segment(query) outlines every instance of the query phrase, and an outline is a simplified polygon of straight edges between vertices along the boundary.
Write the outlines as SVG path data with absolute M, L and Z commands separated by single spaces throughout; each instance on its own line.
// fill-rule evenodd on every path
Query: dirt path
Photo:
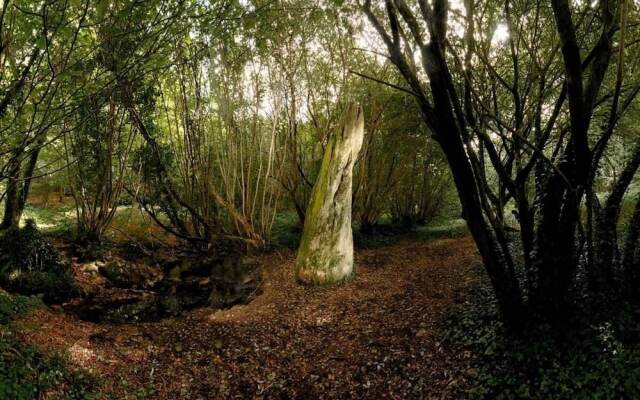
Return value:
M 440 399 L 449 397 L 447 388 L 455 379 L 456 357 L 441 348 L 435 336 L 436 324 L 445 306 L 455 301 L 460 289 L 474 279 L 469 267 L 478 259 L 470 237 L 423 242 L 404 242 L 384 248 L 356 251 L 357 278 L 349 284 L 331 288 L 308 288 L 297 285 L 293 278 L 294 252 L 270 254 L 263 259 L 265 284 L 264 293 L 249 304 L 222 311 L 202 309 L 189 313 L 182 318 L 135 325 L 112 325 L 87 323 L 59 313 L 38 311 L 23 321 L 25 340 L 53 351 L 68 351 L 72 364 L 93 370 L 105 378 L 112 398 L 203 399 L 250 399 L 255 398 L 298 399 Z

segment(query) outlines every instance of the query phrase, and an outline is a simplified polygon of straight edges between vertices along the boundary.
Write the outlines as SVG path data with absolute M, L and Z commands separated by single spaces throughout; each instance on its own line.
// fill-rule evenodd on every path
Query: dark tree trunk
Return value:
M 640 236 L 640 197 L 636 201 L 633 215 L 629 223 L 626 234 L 622 264 L 623 264 L 624 278 L 625 288 L 631 293 L 637 295 L 637 289 L 640 282 L 640 272 L 639 268 L 637 247 Z
M 517 330 L 523 326 L 525 316 L 524 306 L 520 287 L 517 280 L 509 266 L 506 255 L 502 252 L 495 236 L 484 219 L 475 187 L 471 166 L 463 149 L 443 140 L 442 146 L 450 151 L 445 150 L 460 199 L 467 224 L 479 250 L 496 295 L 501 313 L 508 325 Z
M 398 0 L 394 2 L 389 0 L 385 2 L 391 33 L 388 33 L 370 8 L 370 1 L 365 3 L 364 11 L 387 45 L 391 59 L 416 95 L 425 121 L 435 134 L 435 138 L 439 143 L 447 159 L 461 203 L 463 215 L 484 262 L 485 268 L 493 286 L 500 311 L 507 325 L 511 328 L 517 330 L 522 326 L 526 315 L 520 286 L 515 274 L 513 261 L 502 232 L 502 227 L 485 217 L 485 209 L 488 205 L 485 199 L 487 191 L 480 172 L 471 162 L 478 163 L 475 155 L 467 154 L 465 141 L 469 140 L 468 125 L 448 67 L 444 52 L 446 39 L 448 4 L 445 0 L 434 0 L 432 16 L 426 18 L 431 36 L 428 43 L 423 42 L 418 33 L 420 29 L 408 5 L 403 1 Z M 410 27 L 412 33 L 420 45 L 422 64 L 429 78 L 430 96 L 425 93 L 423 85 L 406 59 L 400 44 L 400 35 L 398 11 Z M 429 99 L 433 98 L 433 106 Z
M 0 224 L 0 229 L 7 229 L 18 226 L 21 217 L 20 204 L 21 195 L 20 184 L 20 180 L 21 164 L 18 156 L 11 161 L 6 186 L 6 195 L 3 218 Z
M 602 290 L 611 288 L 614 280 L 614 271 L 613 269 L 616 264 L 615 256 L 618 252 L 617 227 L 619 219 L 620 211 L 625 194 L 633 179 L 640 165 L 640 145 L 634 151 L 631 159 L 624 169 L 615 183 L 602 209 L 598 211 L 595 219 L 594 258 L 590 274 L 590 283 L 593 290 Z M 629 239 L 629 232 L 633 238 L 634 223 L 632 218 L 627 236 Z
M 532 253 L 532 267 L 537 277 L 530 299 L 530 304 L 540 317 L 551 322 L 560 321 L 565 317 L 569 303 L 567 295 L 577 266 L 576 241 L 576 233 L 579 215 L 579 200 L 582 194 L 570 187 L 566 179 L 571 179 L 571 174 L 574 168 L 571 145 L 566 150 L 565 161 L 559 165 L 560 172 L 552 171 L 543 186 L 543 190 L 538 194 L 537 202 L 539 209 L 537 216 L 534 247 Z
M 442 51 L 437 45 L 430 44 L 427 51 L 432 54 L 425 55 L 424 59 L 434 62 L 425 63 L 425 68 L 429 73 L 436 114 L 439 116 L 436 128 L 437 138 L 448 161 L 461 202 L 463 213 L 470 231 L 475 241 L 496 294 L 500 310 L 505 320 L 512 328 L 519 329 L 524 321 L 524 306 L 519 284 L 513 270 L 513 266 L 509 256 L 500 245 L 495 233 L 490 227 L 484 216 L 479 192 L 472 165 L 466 152 L 463 140 L 464 135 L 460 128 L 456 119 L 452 105 L 454 101 L 450 96 L 448 89 L 448 71 L 444 63 Z
M 40 146 L 41 142 L 38 142 L 38 147 L 32 151 L 24 172 L 21 159 L 22 153 L 16 154 L 11 162 L 11 166 L 9 170 L 9 177 L 7 181 L 7 185 L 5 206 L 3 218 L 0 224 L 0 229 L 7 229 L 16 226 L 18 226 L 24 211 L 31 186 L 31 182 L 35 171 L 40 152 Z
M 295 196 L 294 199 L 294 204 L 296 211 L 296 212 L 298 219 L 298 223 L 300 227 L 304 227 L 305 217 L 305 211 L 306 213 L 305 207 L 300 204 L 299 203 L 299 202 L 295 200 Z

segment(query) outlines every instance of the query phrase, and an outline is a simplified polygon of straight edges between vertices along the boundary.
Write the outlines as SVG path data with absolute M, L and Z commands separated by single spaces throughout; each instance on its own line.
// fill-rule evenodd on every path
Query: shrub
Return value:
M 34 220 L 28 220 L 24 229 L 13 228 L 4 233 L 0 240 L 0 283 L 7 289 L 24 295 L 42 295 L 45 302 L 57 302 L 62 301 L 74 295 L 77 291 L 70 273 L 69 266 L 54 247 L 38 230 Z
M 0 325 L 7 324 L 18 316 L 23 314 L 33 308 L 37 307 L 42 304 L 37 298 L 21 296 L 12 296 L 6 293 L 0 292 Z

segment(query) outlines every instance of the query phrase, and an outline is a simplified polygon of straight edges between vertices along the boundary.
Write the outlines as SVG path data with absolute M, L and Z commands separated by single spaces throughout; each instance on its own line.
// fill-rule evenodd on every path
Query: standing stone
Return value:
M 344 115 L 340 128 L 329 139 L 322 162 L 321 168 L 314 186 L 306 215 L 302 238 L 297 257 L 296 268 L 297 279 L 303 283 L 319 285 L 341 282 L 351 278 L 353 271 L 353 240 L 351 223 L 352 207 L 352 179 L 353 167 L 362 145 L 364 132 L 364 120 L 362 108 L 356 104 L 351 104 Z

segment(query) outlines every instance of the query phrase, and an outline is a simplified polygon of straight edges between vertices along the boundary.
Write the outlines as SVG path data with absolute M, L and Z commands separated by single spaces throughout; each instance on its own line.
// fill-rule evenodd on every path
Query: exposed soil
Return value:
M 311 288 L 298 285 L 293 278 L 294 253 L 290 251 L 262 256 L 263 293 L 248 304 L 217 311 L 206 308 L 191 311 L 178 318 L 171 318 L 156 322 L 118 325 L 91 323 L 51 310 L 36 311 L 21 321 L 24 340 L 50 351 L 67 351 L 72 365 L 91 370 L 104 379 L 108 398 L 197 399 L 383 399 L 453 399 L 452 386 L 460 376 L 456 371 L 465 355 L 449 352 L 437 341 L 437 324 L 446 306 L 460 300 L 461 289 L 475 279 L 470 267 L 478 260 L 473 241 L 467 237 L 426 242 L 404 241 L 392 246 L 356 251 L 357 275 L 352 282 L 338 287 Z

